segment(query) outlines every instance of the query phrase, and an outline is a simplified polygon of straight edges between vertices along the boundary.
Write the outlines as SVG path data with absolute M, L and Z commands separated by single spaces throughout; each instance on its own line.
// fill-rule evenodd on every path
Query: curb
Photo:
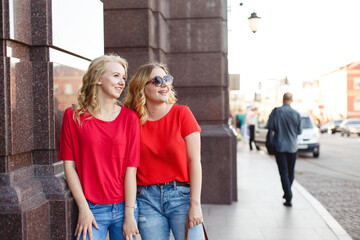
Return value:
M 310 203 L 314 208 L 318 214 L 319 214 L 334 233 L 337 237 L 340 240 L 352 240 L 351 236 L 345 231 L 342 227 L 331 215 L 322 205 L 319 201 L 315 198 L 300 184 L 295 180 L 294 179 L 293 185 Z

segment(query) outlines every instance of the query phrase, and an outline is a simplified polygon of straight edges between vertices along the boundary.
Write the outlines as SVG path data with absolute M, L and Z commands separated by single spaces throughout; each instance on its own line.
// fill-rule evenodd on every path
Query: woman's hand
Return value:
M 126 240 L 132 240 L 133 235 L 135 238 L 138 233 L 139 235 L 139 229 L 138 231 L 137 223 L 135 219 L 134 214 L 131 215 L 133 216 L 125 216 L 125 218 L 123 226 L 123 235 L 125 239 Z
M 83 208 L 85 209 L 79 210 L 79 214 L 77 226 L 75 232 L 75 236 L 77 236 L 77 240 L 79 240 L 82 233 L 83 235 L 82 239 L 85 240 L 86 240 L 86 236 L 88 233 L 89 237 L 89 240 L 92 240 L 92 226 L 93 224 L 96 229 L 100 229 L 99 228 L 91 211 L 88 207 Z
M 188 211 L 187 223 L 188 223 L 189 228 L 191 228 L 197 225 L 202 223 L 203 221 L 203 217 L 200 202 L 196 202 L 191 199 L 190 207 Z

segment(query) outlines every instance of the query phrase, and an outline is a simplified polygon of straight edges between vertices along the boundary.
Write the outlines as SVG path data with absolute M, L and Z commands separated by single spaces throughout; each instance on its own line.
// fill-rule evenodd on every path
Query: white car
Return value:
M 350 134 L 358 134 L 356 135 L 360 136 L 360 119 L 358 118 L 350 118 L 343 120 L 344 121 L 340 124 L 340 128 L 341 136 L 347 135 L 349 138 Z
M 318 128 L 314 123 L 310 116 L 307 112 L 300 112 L 302 124 L 302 134 L 298 136 L 297 145 L 299 153 L 312 153 L 315 158 L 319 157 L 320 151 L 320 141 L 319 143 L 320 132 Z M 265 145 L 267 131 L 266 127 L 266 123 L 264 123 L 255 128 L 255 144 L 258 146 Z

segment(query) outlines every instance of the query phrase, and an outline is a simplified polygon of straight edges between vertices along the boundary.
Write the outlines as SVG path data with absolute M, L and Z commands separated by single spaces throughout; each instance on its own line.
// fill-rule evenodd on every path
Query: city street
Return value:
M 296 165 L 296 180 L 314 196 L 330 213 L 353 238 L 359 240 L 360 236 L 360 162 L 359 154 L 360 138 L 355 135 L 348 137 L 343 137 L 338 133 L 334 135 L 322 134 L 320 141 L 320 158 L 313 158 L 312 155 L 299 155 Z
M 359 155 L 360 139 L 356 134 L 349 137 L 341 137 L 340 133 L 335 134 L 322 134 L 320 137 L 320 154 L 319 158 L 313 158 L 311 154 L 303 154 L 298 157 L 299 161 L 297 161 L 296 170 L 302 172 L 308 172 L 344 179 L 360 182 L 360 159 Z

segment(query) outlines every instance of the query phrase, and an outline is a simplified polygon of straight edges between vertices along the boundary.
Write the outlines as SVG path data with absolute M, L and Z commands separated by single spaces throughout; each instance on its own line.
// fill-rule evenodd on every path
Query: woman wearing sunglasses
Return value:
M 202 228 L 202 214 L 200 202 L 202 175 L 200 157 L 200 128 L 196 120 L 188 107 L 175 104 L 176 99 L 172 84 L 174 78 L 169 74 L 165 64 L 151 63 L 142 66 L 137 69 L 129 83 L 129 91 L 124 105 L 137 112 L 141 127 L 141 165 L 137 173 L 138 186 L 137 195 L 137 200 L 139 208 L 139 230 L 143 240 L 168 240 L 170 236 L 170 228 L 176 240 L 185 240 L 185 223 L 189 225 L 189 239 L 203 240 L 204 236 Z
M 108 233 L 111 239 L 124 239 L 129 240 L 138 234 L 137 222 L 136 189 L 136 171 L 140 161 L 140 133 L 139 120 L 136 113 L 120 105 L 117 100 L 124 89 L 127 75 L 127 64 L 126 60 L 116 55 L 104 55 L 93 60 L 83 78 L 83 83 L 78 96 L 78 104 L 65 110 L 63 121 L 60 140 L 59 160 L 64 160 L 64 169 L 68 185 L 76 201 L 79 211 L 77 226 L 75 232 L 76 239 L 105 240 Z

